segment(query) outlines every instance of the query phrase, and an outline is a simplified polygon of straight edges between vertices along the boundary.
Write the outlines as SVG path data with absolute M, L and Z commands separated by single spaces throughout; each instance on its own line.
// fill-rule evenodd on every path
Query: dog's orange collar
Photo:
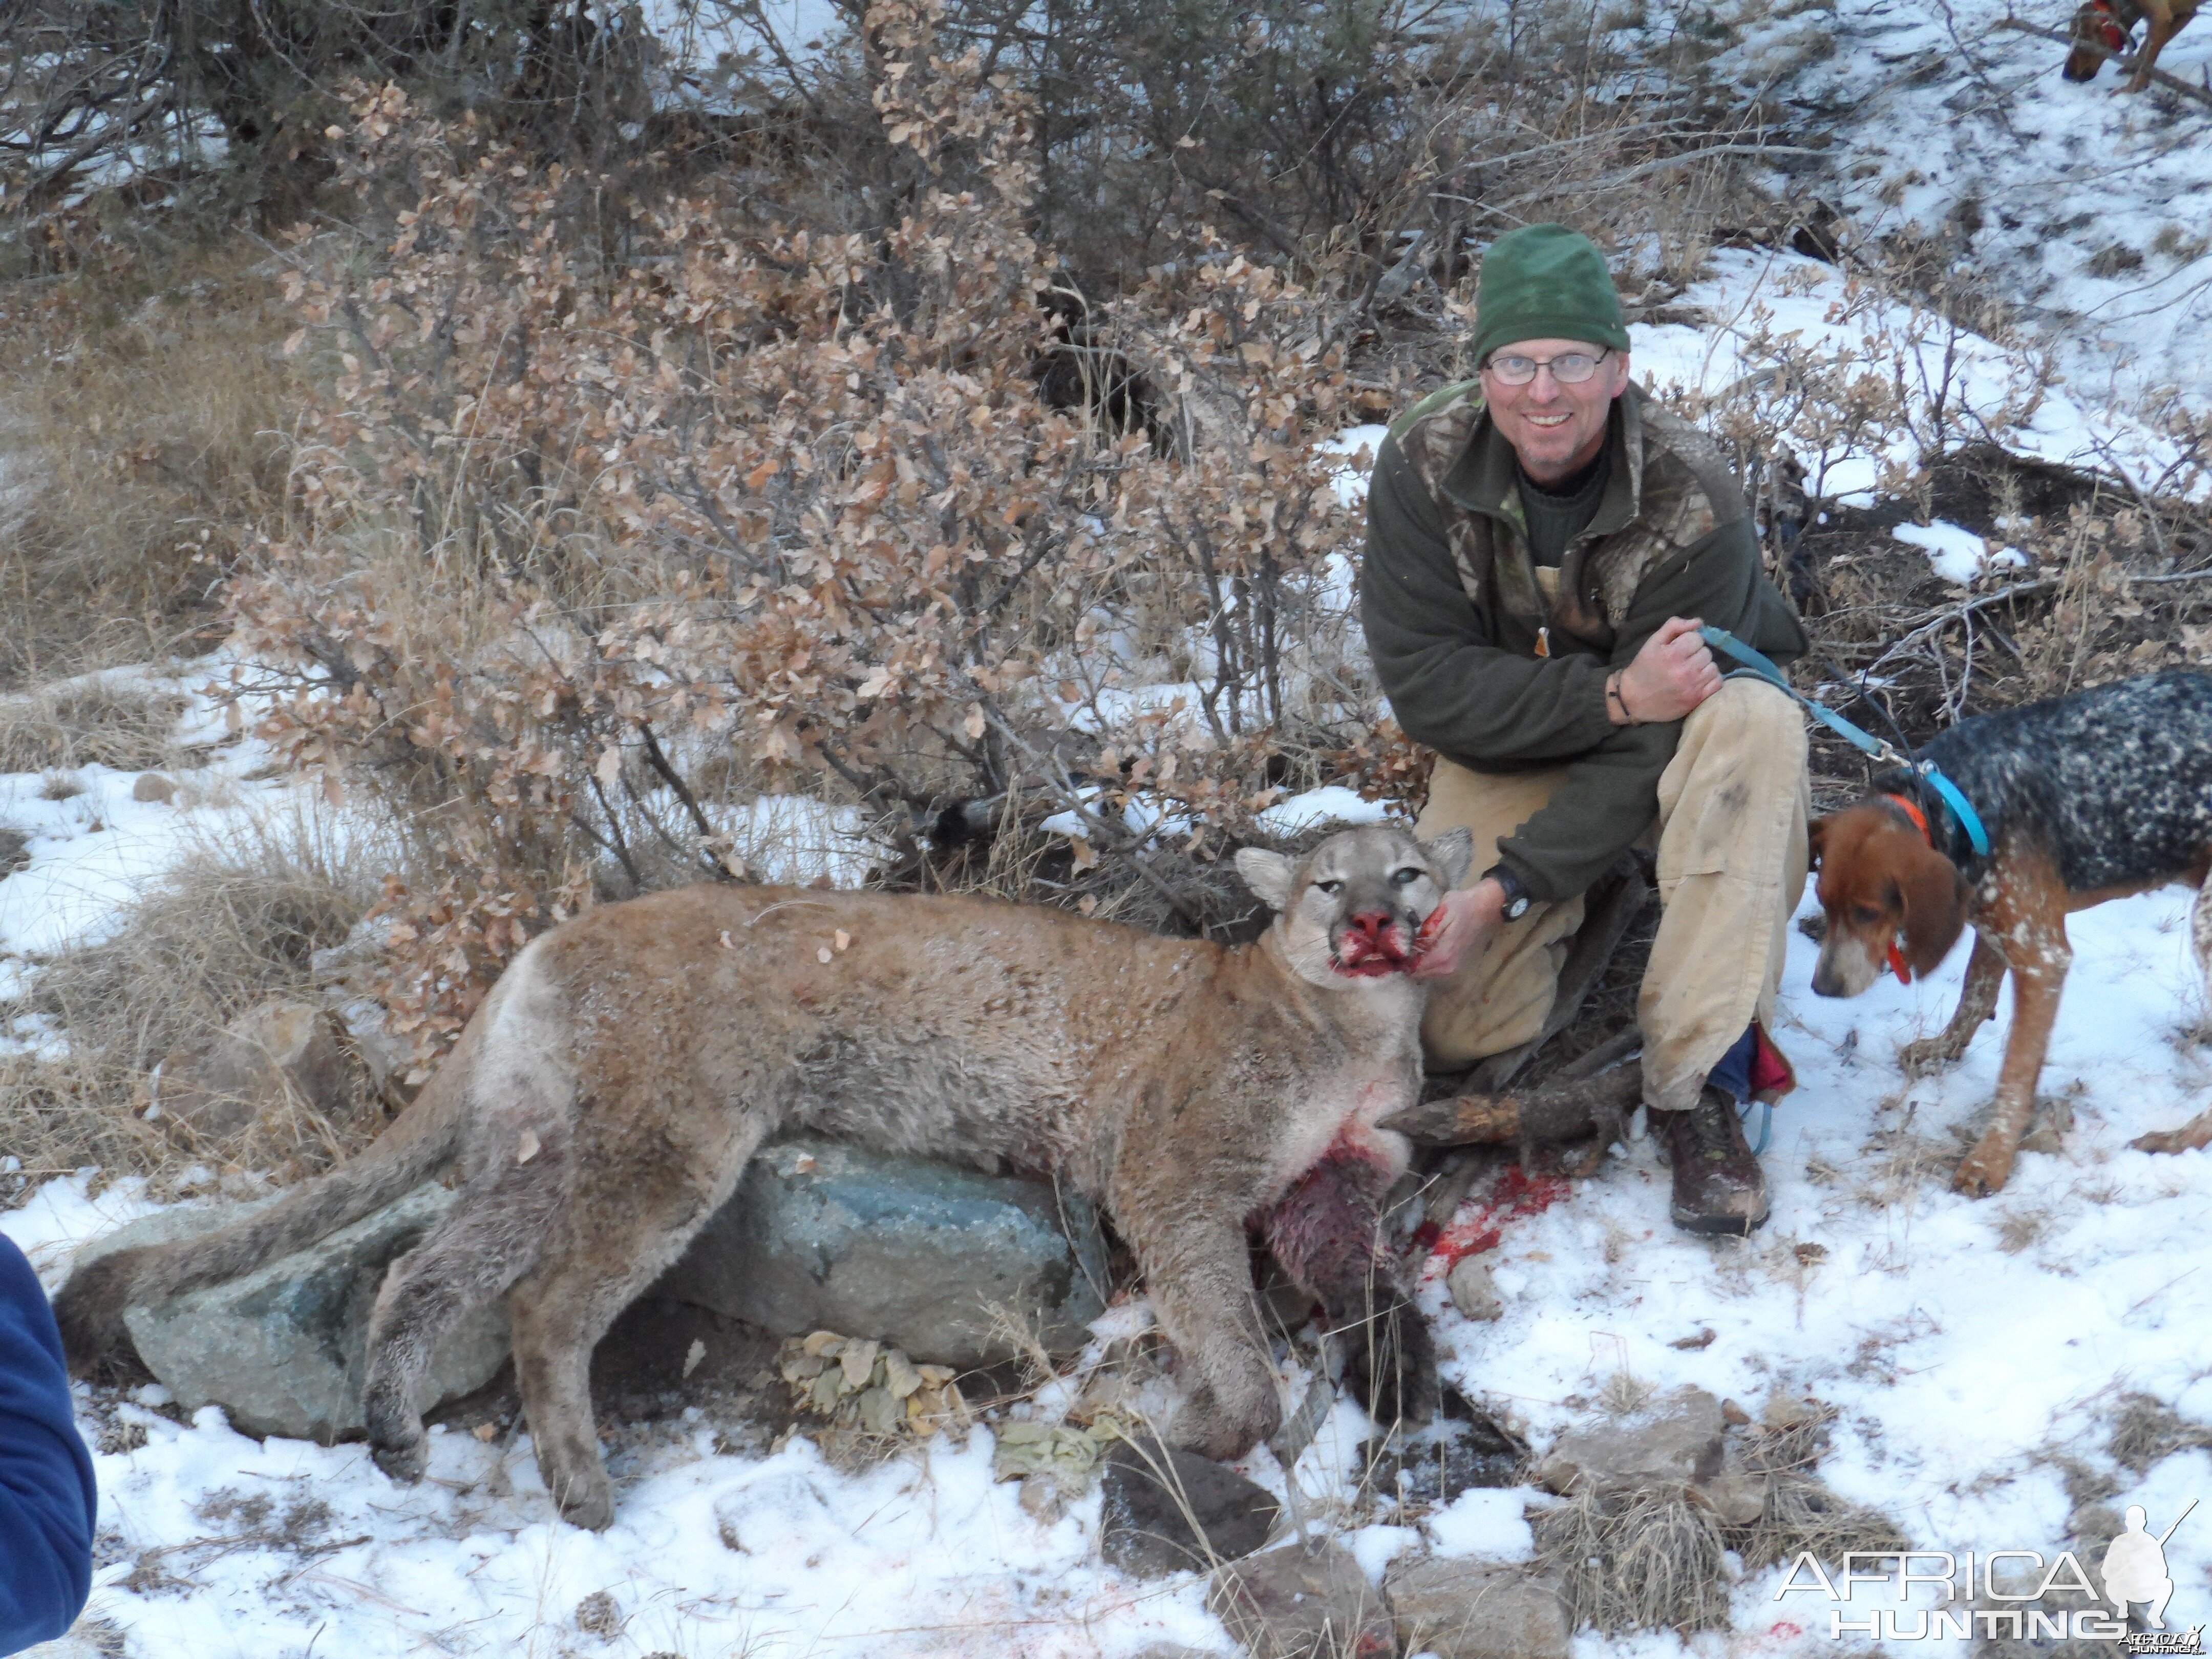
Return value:
M 1934 838 L 1927 817 L 1920 806 L 1907 797 L 1893 793 L 1885 793 L 1880 798 L 1898 806 L 1906 816 L 1933 848 Z
M 1906 797 L 1893 793 L 1886 793 L 1881 798 L 1899 808 L 1933 848 L 1934 837 L 1925 814 L 1919 805 Z M 1887 964 L 1900 983 L 1911 983 L 1911 974 L 1896 938 L 1893 936 L 1887 948 Z
M 2101 15 L 2095 24 L 2107 49 L 2117 53 L 2124 52 L 2130 42 L 2130 33 L 2121 27 L 2113 15 L 2109 0 L 2091 0 L 2091 9 Z

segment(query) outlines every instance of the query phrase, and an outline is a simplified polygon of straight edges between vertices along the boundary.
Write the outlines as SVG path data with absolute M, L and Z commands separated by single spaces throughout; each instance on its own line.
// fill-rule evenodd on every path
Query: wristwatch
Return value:
M 1518 878 L 1510 868 L 1501 863 L 1486 871 L 1483 878 L 1496 881 L 1504 891 L 1504 902 L 1501 913 L 1504 921 L 1516 921 L 1526 915 L 1533 901 Z

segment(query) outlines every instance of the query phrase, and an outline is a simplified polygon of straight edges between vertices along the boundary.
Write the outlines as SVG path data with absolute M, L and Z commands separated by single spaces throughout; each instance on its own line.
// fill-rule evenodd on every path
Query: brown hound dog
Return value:
M 2146 87 L 2160 52 L 2170 40 L 2195 16 L 2202 0 L 2087 0 L 2075 11 L 2069 31 L 2075 43 L 2066 59 L 2063 73 L 2066 79 L 2078 82 L 2094 80 L 2105 60 L 2099 46 L 2114 53 L 2125 52 L 2136 23 L 2147 18 L 2151 25 L 2144 45 L 2135 58 L 2132 75 L 2123 85 L 2121 90 L 2137 93 Z
M 1954 813 L 1925 778 L 1908 769 L 1882 774 L 1868 799 L 1810 826 L 1827 930 L 1812 983 L 1817 994 L 1852 997 L 1869 988 L 1887 964 L 1901 977 L 1935 969 L 1970 920 L 1977 935 L 1959 1008 L 1942 1035 L 1907 1045 L 1899 1059 L 1911 1073 L 1956 1060 L 1994 1009 L 2005 974 L 2014 975 L 2014 1011 L 1989 1128 L 1956 1170 L 1955 1188 L 1981 1197 L 2003 1187 L 2027 1125 L 2070 957 L 2064 917 L 2107 900 L 2180 881 L 2199 890 L 2192 912 L 2193 954 L 2212 992 L 2212 672 L 2178 669 L 1962 722 L 1929 744 L 1923 752 L 1960 789 L 1985 824 L 1990 850 L 1978 854 Z M 2212 1143 L 2212 1109 L 2180 1129 L 2137 1139 L 2138 1150 L 2172 1152 Z

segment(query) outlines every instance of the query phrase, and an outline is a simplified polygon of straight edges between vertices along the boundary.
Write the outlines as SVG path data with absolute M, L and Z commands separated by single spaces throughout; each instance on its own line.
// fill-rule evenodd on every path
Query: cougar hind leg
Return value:
M 678 1182 L 653 1193 L 645 1177 L 635 1170 L 610 1182 L 605 1197 L 582 1193 L 532 1268 L 514 1285 L 507 1297 L 517 1378 L 542 1478 L 565 1519 L 581 1528 L 603 1530 L 614 1518 L 613 1490 L 599 1447 L 589 1367 L 595 1348 L 614 1321 L 673 1263 L 726 1199 L 768 1127 L 764 1116 L 740 1123 L 711 1160 L 720 1175 L 708 1193 Z
M 533 1264 L 561 1195 L 565 1158 L 561 1151 L 546 1151 L 526 1164 L 509 1164 L 465 1186 L 446 1216 L 417 1246 L 391 1265 L 370 1319 L 364 1412 L 372 1454 L 379 1467 L 395 1480 L 413 1482 L 424 1472 L 427 1447 L 417 1391 L 439 1341 L 462 1316 L 498 1297 Z

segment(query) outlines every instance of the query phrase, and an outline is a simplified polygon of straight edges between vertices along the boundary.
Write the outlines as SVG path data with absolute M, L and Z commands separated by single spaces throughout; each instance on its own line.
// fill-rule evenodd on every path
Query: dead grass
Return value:
M 2187 1449 L 2212 1447 L 2212 1427 L 2185 1419 L 2171 1407 L 2148 1395 L 2133 1394 L 2123 1397 L 2115 1421 L 2108 1449 L 2114 1460 L 2140 1475 L 2171 1455 Z
M 1652 1491 L 1617 1497 L 1583 1493 L 1537 1516 L 1533 1522 L 1540 1575 L 1557 1575 L 1573 1626 L 1610 1632 L 1668 1628 L 1683 1632 L 1727 1627 L 1729 1595 L 1720 1577 L 1726 1543 L 1722 1523 L 1711 1510 L 1680 1492 Z
M 49 769 L 62 772 L 94 763 L 120 770 L 138 770 L 174 764 L 178 757 L 173 729 L 188 704 L 181 695 L 149 690 L 106 675 L 61 681 L 0 702 L 0 773 L 21 773 Z
M 209 1146 L 145 1123 L 145 1075 L 176 1047 L 203 1036 L 272 994 L 312 995 L 311 952 L 342 942 L 374 899 L 378 872 L 389 865 L 360 840 L 343 841 L 305 818 L 264 825 L 256 835 L 203 850 L 134 903 L 114 935 L 46 963 L 16 1016 L 35 1015 L 41 1031 L 65 1041 L 47 1054 L 0 1059 L 0 1143 L 21 1160 L 26 1181 L 97 1164 L 107 1173 L 173 1174 L 192 1161 L 242 1164 L 287 1178 L 315 1171 L 364 1143 L 381 1124 L 381 1114 L 361 1103 L 330 1116 L 302 1106 L 280 1121 L 264 1118 L 229 1142 Z
M 71 276 L 0 291 L 0 345 L 11 368 L 0 447 L 0 685 L 157 656 L 185 642 L 215 617 L 215 586 L 253 527 L 270 522 L 283 489 L 287 411 L 295 402 L 293 374 L 277 349 L 289 330 L 274 283 L 250 268 L 264 250 L 239 238 L 218 246 L 107 246 Z

